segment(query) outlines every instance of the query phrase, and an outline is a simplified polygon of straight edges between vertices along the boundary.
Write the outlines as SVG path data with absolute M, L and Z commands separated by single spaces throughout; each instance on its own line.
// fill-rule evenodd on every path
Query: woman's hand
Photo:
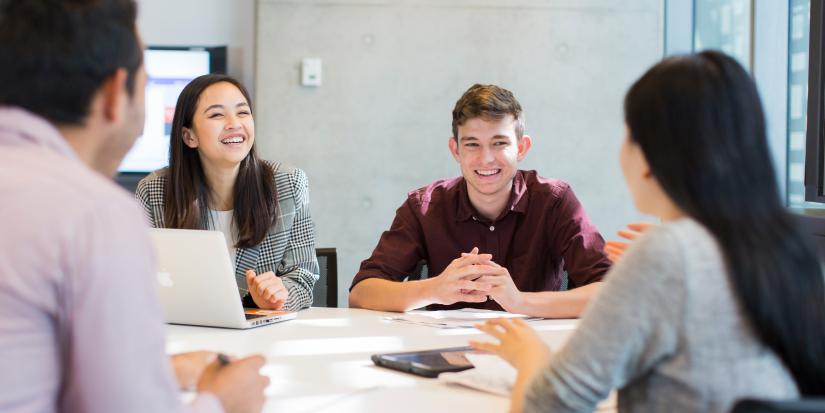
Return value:
M 475 327 L 499 340 L 498 343 L 471 341 L 470 345 L 475 348 L 497 354 L 519 371 L 535 368 L 541 368 L 549 359 L 551 353 L 549 349 L 530 326 L 523 320 L 519 318 L 501 318 L 490 320 Z
M 640 236 L 649 229 L 657 226 L 657 224 L 646 222 L 635 222 L 627 225 L 627 229 L 625 229 L 618 231 L 618 235 L 628 241 L 609 240 L 606 242 L 605 249 L 609 259 L 615 264 L 621 257 L 634 240 Z
M 495 343 L 471 341 L 470 345 L 476 349 L 490 352 L 498 355 L 512 365 L 518 372 L 517 380 L 513 386 L 511 412 L 521 412 L 523 401 L 527 386 L 538 373 L 543 369 L 550 359 L 551 351 L 528 324 L 520 318 L 510 319 L 498 318 L 475 326 L 480 330 L 496 338 L 499 342 Z
M 252 270 L 247 270 L 246 275 L 249 292 L 253 300 L 258 307 L 262 309 L 275 310 L 280 310 L 285 304 L 288 297 L 288 292 L 281 279 L 272 272 L 268 272 L 258 275 Z

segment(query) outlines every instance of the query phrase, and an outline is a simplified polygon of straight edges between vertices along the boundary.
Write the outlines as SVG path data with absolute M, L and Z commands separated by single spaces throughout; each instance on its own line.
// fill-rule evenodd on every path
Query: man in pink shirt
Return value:
M 268 379 L 259 374 L 264 359 L 257 355 L 227 363 L 214 361 L 197 378 L 198 397 L 188 406 L 183 406 L 164 345 L 164 327 L 153 284 L 154 256 L 140 212 L 131 197 L 109 179 L 143 127 L 145 75 L 142 63 L 142 51 L 135 27 L 136 6 L 133 0 L 42 0 L 0 2 L 0 200 L 0 411 L 8 413 L 85 412 L 260 412 Z

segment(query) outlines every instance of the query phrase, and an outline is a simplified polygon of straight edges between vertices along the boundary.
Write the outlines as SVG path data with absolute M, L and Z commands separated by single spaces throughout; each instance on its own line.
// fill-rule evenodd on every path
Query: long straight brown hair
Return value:
M 210 74 L 198 77 L 189 83 L 182 91 L 177 101 L 171 129 L 168 172 L 166 176 L 165 203 L 164 219 L 166 227 L 185 229 L 207 229 L 209 222 L 208 208 L 211 203 L 211 190 L 207 184 L 197 149 L 191 148 L 184 143 L 183 134 L 184 128 L 192 128 L 193 117 L 201 94 L 211 85 L 225 81 L 235 86 L 243 95 L 252 110 L 252 104 L 248 92 L 242 84 L 233 78 L 222 74 Z M 234 200 L 234 228 L 237 232 L 237 247 L 244 248 L 254 247 L 262 242 L 277 218 L 277 197 L 272 168 L 258 158 L 254 142 L 251 151 L 241 163 L 233 190 Z

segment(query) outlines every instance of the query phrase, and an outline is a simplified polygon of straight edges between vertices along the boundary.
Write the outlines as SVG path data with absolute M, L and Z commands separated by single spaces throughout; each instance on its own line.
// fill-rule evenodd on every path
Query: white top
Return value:
M 230 259 L 234 270 L 234 266 L 236 255 L 236 250 L 235 246 L 237 242 L 237 238 L 236 233 L 233 229 L 233 210 L 223 211 L 219 211 L 210 209 L 209 214 L 210 218 L 209 223 L 209 229 L 214 230 L 221 231 L 224 235 L 229 253 Z

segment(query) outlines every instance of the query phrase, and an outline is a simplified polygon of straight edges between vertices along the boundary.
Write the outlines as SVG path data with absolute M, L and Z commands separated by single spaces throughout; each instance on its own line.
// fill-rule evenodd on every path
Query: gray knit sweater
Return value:
M 605 283 L 585 312 L 578 328 L 565 347 L 558 352 L 531 385 L 526 396 L 525 411 L 588 412 L 613 389 L 619 389 L 619 410 L 623 412 L 728 412 L 735 401 L 743 397 L 778 398 L 798 398 L 798 391 L 789 373 L 775 354 L 759 343 L 739 307 L 729 283 L 720 250 L 712 235 L 692 219 L 682 219 L 661 226 L 643 237 L 630 249 L 605 278 Z

